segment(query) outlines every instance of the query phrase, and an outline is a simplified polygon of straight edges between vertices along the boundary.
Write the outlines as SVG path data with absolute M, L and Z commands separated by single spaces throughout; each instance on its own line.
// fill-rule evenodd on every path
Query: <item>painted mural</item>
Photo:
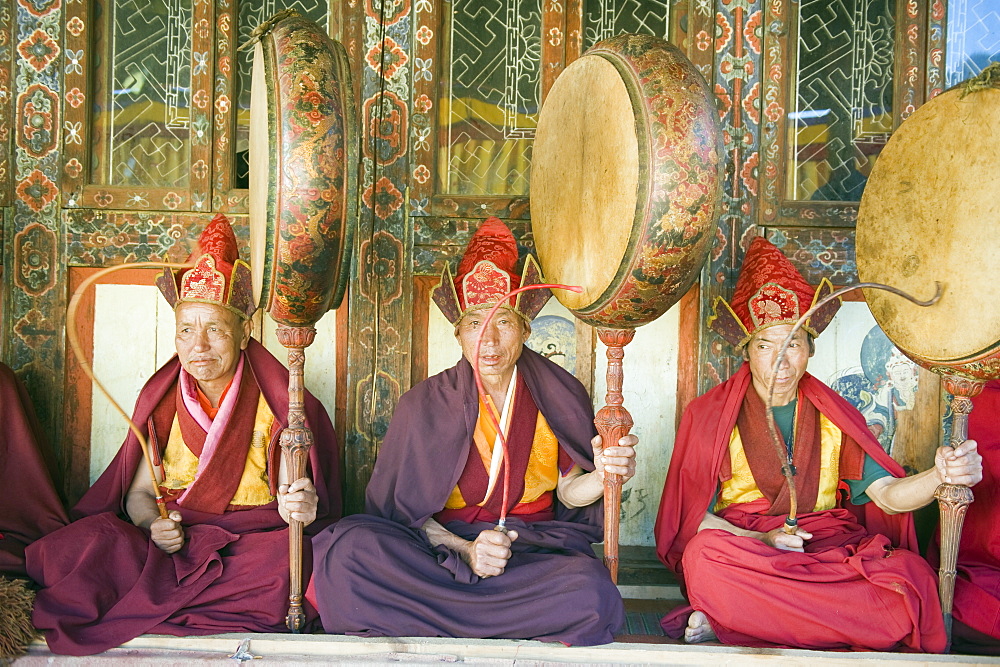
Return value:
M 570 372 L 576 372 L 576 326 L 572 320 L 562 315 L 539 315 L 532 323 L 532 334 L 526 345 L 534 351 Z
M 861 346 L 859 365 L 843 370 L 829 382 L 830 386 L 857 408 L 865 418 L 869 428 L 887 453 L 892 453 L 899 415 L 914 408 L 919 381 L 916 364 L 895 348 L 881 329 L 875 325 L 866 335 Z

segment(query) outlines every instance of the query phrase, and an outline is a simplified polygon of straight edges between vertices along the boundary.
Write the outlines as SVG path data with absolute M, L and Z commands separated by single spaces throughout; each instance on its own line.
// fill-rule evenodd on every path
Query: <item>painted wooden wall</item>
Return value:
M 349 296 L 341 310 L 326 317 L 318 340 L 307 356 L 307 383 L 328 405 L 344 447 L 347 508 L 356 510 L 399 394 L 456 356 L 449 333 L 429 304 L 429 292 L 445 261 L 454 261 L 481 219 L 496 214 L 509 223 L 526 253 L 533 247 L 526 187 L 537 107 L 560 71 L 597 39 L 625 30 L 663 34 L 684 49 L 714 89 L 724 130 L 725 184 L 717 242 L 696 291 L 662 320 L 640 331 L 626 355 L 626 405 L 633 404 L 646 466 L 625 504 L 627 543 L 649 543 L 648 529 L 665 469 L 677 414 L 689 399 L 732 374 L 740 360 L 702 325 L 716 296 L 730 297 L 748 239 L 763 233 L 783 249 L 813 283 L 825 274 L 839 284 L 856 282 L 853 231 L 858 202 L 812 199 L 824 179 L 822 155 L 808 155 L 811 145 L 837 151 L 836 140 L 803 120 L 808 112 L 857 99 L 880 112 L 851 123 L 850 149 L 869 156 L 916 107 L 951 83 L 975 57 L 998 28 L 997 9 L 977 0 L 788 1 L 784 0 L 297 0 L 277 6 L 273 0 L 162 0 L 148 22 L 127 20 L 136 5 L 110 0 L 0 0 L 0 206 L 3 212 L 0 356 L 24 378 L 58 453 L 71 498 L 80 495 L 118 436 L 100 430 L 109 421 L 67 351 L 65 311 L 71 290 L 96 269 L 135 260 L 183 260 L 204 223 L 216 212 L 229 213 L 246 248 L 246 197 L 238 166 L 244 146 L 243 66 L 235 48 L 260 18 L 289 4 L 320 20 L 345 45 L 352 61 L 361 140 L 358 230 Z M 179 53 L 187 54 L 170 71 L 188 78 L 171 103 L 178 149 L 160 147 L 156 158 L 116 171 L 108 119 L 115 90 L 141 95 L 142 80 L 108 60 L 109 30 L 141 36 L 159 24 L 163 67 Z M 127 363 L 131 376 L 114 379 L 127 403 L 137 381 L 170 351 L 151 322 L 160 311 L 148 275 L 131 274 L 110 280 L 88 297 L 79 328 L 85 345 L 111 379 Z M 933 429 L 939 397 L 931 379 L 920 376 L 916 393 L 902 365 L 874 341 L 864 353 L 857 340 L 870 332 L 862 303 L 846 308 L 813 363 L 818 375 L 859 394 L 915 393 L 925 424 L 872 407 L 873 418 L 924 434 Z M 574 369 L 602 403 L 603 354 L 586 326 L 573 324 Z M 848 72 L 852 57 L 865 64 L 865 80 L 813 87 L 816 68 L 832 63 Z M 889 388 L 875 368 L 885 358 L 898 386 Z M 169 173 L 156 179 L 136 172 L 154 162 Z M 486 155 L 491 166 L 485 175 L 467 167 Z M 890 44 L 881 51 L 865 52 L 872 43 Z M 121 25 L 108 23 L 120 7 Z M 857 33 L 881 37 L 858 42 Z M 905 453 L 915 462 L 923 451 Z

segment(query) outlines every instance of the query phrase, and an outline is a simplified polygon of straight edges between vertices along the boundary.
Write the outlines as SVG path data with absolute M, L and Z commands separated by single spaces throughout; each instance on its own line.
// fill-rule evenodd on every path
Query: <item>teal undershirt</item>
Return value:
M 792 446 L 787 443 L 792 443 L 794 438 L 794 424 L 797 402 L 797 398 L 785 405 L 773 407 L 773 414 L 775 422 L 784 441 L 789 455 L 792 453 Z
M 855 505 L 861 505 L 871 501 L 866 492 L 871 483 L 883 477 L 889 476 L 891 474 L 866 453 L 864 461 L 862 478 L 858 480 L 844 479 L 850 491 L 850 502 Z M 793 443 L 794 431 L 795 410 L 797 403 L 797 398 L 784 406 L 777 406 L 773 408 L 774 417 L 777 427 L 786 443 Z

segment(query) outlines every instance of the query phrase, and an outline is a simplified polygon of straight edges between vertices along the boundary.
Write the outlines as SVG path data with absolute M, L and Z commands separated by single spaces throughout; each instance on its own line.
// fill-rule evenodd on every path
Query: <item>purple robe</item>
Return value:
M 430 636 L 537 639 L 579 645 L 607 643 L 624 620 L 623 602 L 604 565 L 594 557 L 591 544 L 603 540 L 603 501 L 584 508 L 568 508 L 555 501 L 555 519 L 528 524 L 510 515 L 507 525 L 519 533 L 503 575 L 479 579 L 455 551 L 443 546 L 432 547 L 420 526 L 442 508 L 464 471 L 480 407 L 471 366 L 464 358 L 458 365 L 417 385 L 400 399 L 379 454 L 367 492 L 366 514 L 350 516 L 314 538 L 314 595 L 327 632 L 377 636 Z M 584 470 L 593 470 L 591 439 L 595 433 L 590 399 L 579 381 L 558 366 L 524 347 L 517 365 L 519 373 L 564 451 Z M 494 524 L 450 521 L 444 527 L 469 541 Z
M 0 575 L 15 577 L 26 577 L 24 554 L 26 546 L 68 523 L 67 515 L 53 484 L 55 465 L 25 389 L 9 367 L 0 362 Z
M 181 511 L 187 542 L 176 554 L 165 554 L 149 538 L 149 532 L 128 522 L 124 500 L 138 465 L 145 465 L 137 439 L 130 433 L 114 461 L 73 509 L 75 522 L 33 544 L 27 552 L 28 573 L 44 587 L 36 596 L 33 624 L 45 633 L 50 650 L 59 654 L 82 655 L 99 653 L 145 633 L 197 635 L 231 632 L 284 632 L 284 618 L 288 605 L 288 531 L 274 501 L 262 506 L 214 514 L 168 504 L 168 509 Z M 304 531 L 311 536 L 340 517 L 341 501 L 338 448 L 330 420 L 320 402 L 306 394 L 306 424 L 315 435 L 307 472 L 319 494 L 317 519 Z M 255 340 L 245 350 L 245 373 L 250 371 L 280 425 L 288 421 L 288 371 Z M 148 418 L 178 378 L 180 366 L 176 356 L 155 373 L 140 393 L 132 419 L 146 432 Z M 277 437 L 269 444 L 268 471 L 272 490 L 277 483 Z M 306 538 L 304 572 L 308 576 L 310 547 Z

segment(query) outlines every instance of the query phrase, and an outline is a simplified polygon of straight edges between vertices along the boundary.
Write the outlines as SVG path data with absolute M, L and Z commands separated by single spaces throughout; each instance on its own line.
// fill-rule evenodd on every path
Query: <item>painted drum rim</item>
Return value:
M 986 381 L 1000 378 L 1000 340 L 997 343 L 979 353 L 957 360 L 934 359 L 922 357 L 897 346 L 900 351 L 916 363 L 928 370 L 940 375 L 954 375 L 971 379 Z M 890 342 L 896 343 L 890 337 Z
M 299 15 L 280 20 L 261 40 L 265 86 L 268 138 L 266 203 L 263 222 L 251 220 L 252 253 L 256 258 L 263 252 L 263 265 L 253 269 L 261 284 L 255 295 L 259 305 L 278 323 L 289 326 L 312 326 L 329 310 L 340 305 L 350 277 L 350 264 L 356 219 L 357 161 L 353 96 L 346 50 L 315 24 Z M 331 105 L 332 111 L 313 124 L 314 134 L 295 136 L 289 129 L 288 107 L 310 92 L 315 92 L 321 103 Z M 297 73 L 315 84 L 314 90 L 303 92 L 281 67 L 280 57 L 287 58 L 303 48 L 314 57 L 310 60 L 300 58 L 304 68 Z M 332 155 L 339 170 L 331 175 L 300 156 Z M 311 169 L 321 175 L 307 188 L 297 176 Z M 334 194 L 331 200 L 308 196 L 325 186 Z M 304 241 L 293 254 L 291 248 L 293 241 Z

